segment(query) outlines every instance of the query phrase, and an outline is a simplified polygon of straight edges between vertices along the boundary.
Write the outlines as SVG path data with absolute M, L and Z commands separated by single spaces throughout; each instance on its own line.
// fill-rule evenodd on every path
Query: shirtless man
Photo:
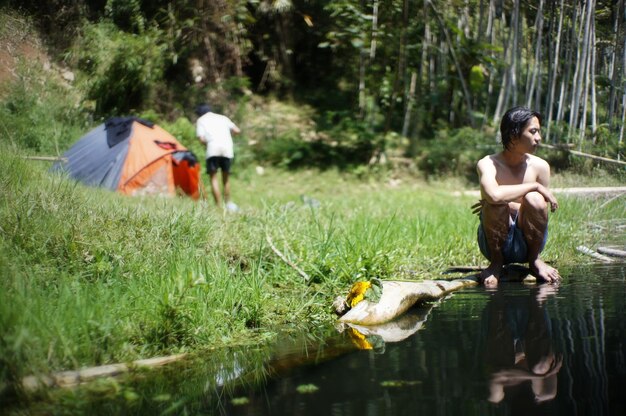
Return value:
M 532 274 L 541 280 L 552 283 L 560 280 L 560 275 L 556 269 L 546 264 L 539 256 L 544 247 L 548 232 L 548 207 L 553 213 L 558 207 L 557 200 L 549 189 L 550 167 L 546 161 L 534 155 L 541 139 L 540 132 L 540 114 L 523 107 L 516 107 L 507 111 L 501 122 L 500 129 L 503 148 L 501 152 L 482 158 L 477 165 L 480 182 L 481 201 L 473 206 L 474 212 L 480 216 L 481 220 L 478 230 L 478 241 L 481 252 L 491 263 L 481 274 L 481 279 L 486 286 L 496 286 L 504 265 L 511 263 L 528 263 Z

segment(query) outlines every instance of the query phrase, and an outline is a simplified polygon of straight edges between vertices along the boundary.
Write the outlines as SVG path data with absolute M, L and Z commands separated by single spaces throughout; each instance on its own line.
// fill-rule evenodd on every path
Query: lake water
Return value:
M 546 285 L 525 286 L 519 283 L 502 283 L 497 290 L 488 291 L 481 287 L 459 291 L 430 310 L 423 326 L 414 334 L 399 342 L 373 343 L 373 349 L 353 352 L 317 365 L 301 367 L 252 391 L 247 391 L 248 405 L 227 405 L 223 413 L 231 415 L 414 415 L 418 414 L 439 415 L 548 415 L 625 415 L 626 408 L 626 267 L 622 266 L 583 268 L 564 272 L 567 281 L 557 287 Z M 317 386 L 319 391 L 298 394 L 298 387 Z
M 626 264 L 560 270 L 566 279 L 560 286 L 503 283 L 494 291 L 480 287 L 464 289 L 435 304 L 415 309 L 393 328 L 382 328 L 371 334 L 351 328 L 327 328 L 325 337 L 282 337 L 281 345 L 228 352 L 224 355 L 211 354 L 189 366 L 173 366 L 161 371 L 140 374 L 111 393 L 111 386 L 88 394 L 76 391 L 53 404 L 43 405 L 38 409 L 46 413 L 82 412 L 93 414 L 186 414 L 255 415 L 626 415 Z

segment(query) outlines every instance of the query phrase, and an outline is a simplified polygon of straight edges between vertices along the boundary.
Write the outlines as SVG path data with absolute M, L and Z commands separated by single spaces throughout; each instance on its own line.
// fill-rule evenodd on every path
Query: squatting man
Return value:
M 560 280 L 559 272 L 539 258 L 548 237 L 548 210 L 555 211 L 558 207 L 557 199 L 549 189 L 550 167 L 546 161 L 534 155 L 541 140 L 540 130 L 541 117 L 539 113 L 524 107 L 515 107 L 507 111 L 502 118 L 500 129 L 503 150 L 498 153 L 486 156 L 478 162 L 477 167 L 480 184 L 481 200 L 471 208 L 480 218 L 480 224 L 478 228 L 478 241 L 481 252 L 490 262 L 489 266 L 482 272 L 480 277 L 485 286 L 497 286 L 504 265 L 512 263 L 528 263 L 531 273 L 541 280 L 552 283 Z

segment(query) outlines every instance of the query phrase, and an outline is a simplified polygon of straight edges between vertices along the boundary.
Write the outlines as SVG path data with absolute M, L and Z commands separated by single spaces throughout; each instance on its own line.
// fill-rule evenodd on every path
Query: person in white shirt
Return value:
M 198 117 L 196 124 L 196 134 L 200 142 L 206 145 L 206 170 L 210 178 L 212 194 L 217 206 L 220 207 L 223 201 L 227 209 L 234 211 L 238 208 L 236 205 L 230 201 L 230 185 L 229 176 L 232 162 L 234 158 L 234 154 L 232 134 L 238 134 L 242 131 L 229 118 L 223 115 L 212 112 L 211 107 L 207 104 L 199 104 L 196 109 L 196 113 Z M 217 175 L 218 170 L 221 170 L 221 174 L 223 189 L 223 200 Z

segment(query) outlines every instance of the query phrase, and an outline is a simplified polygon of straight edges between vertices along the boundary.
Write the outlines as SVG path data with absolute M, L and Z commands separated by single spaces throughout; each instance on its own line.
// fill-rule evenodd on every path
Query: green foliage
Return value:
M 309 118 L 313 115 L 305 112 L 299 114 L 292 130 L 286 130 L 290 126 L 275 127 L 269 130 L 266 137 L 260 139 L 253 147 L 254 154 L 257 160 L 288 168 L 313 167 L 325 169 L 331 167 L 338 167 L 342 169 L 367 163 L 376 150 L 382 149 L 383 139 L 373 131 L 366 123 L 350 118 L 348 114 L 330 112 L 326 113 L 320 124 L 320 128 Z M 299 124 L 303 124 L 303 128 L 297 128 Z
M 156 29 L 145 30 L 140 34 L 131 34 L 119 31 L 112 23 L 103 22 L 95 25 L 86 25 L 83 37 L 77 42 L 68 58 L 75 62 L 84 72 L 83 84 L 86 91 L 87 98 L 94 101 L 96 115 L 105 117 L 128 114 L 145 108 L 154 99 L 158 84 L 163 78 L 165 46 L 160 43 L 160 32 Z
M 12 83 L 5 86 L 7 91 L 4 99 L 0 104 L 0 141 L 6 145 L 11 144 L 17 148 L 48 155 L 58 155 L 64 152 L 66 148 L 78 138 L 86 127 L 83 113 L 78 105 L 79 97 L 75 91 L 58 79 L 41 69 L 22 63 L 18 68 L 19 77 Z
M 183 303 L 180 297 L 174 298 L 171 294 L 167 294 L 159 304 L 154 321 L 153 327 L 148 330 L 146 335 L 145 340 L 155 351 L 178 349 L 191 345 L 198 341 L 194 339 L 191 329 L 191 313 L 188 306 Z
M 81 94 L 60 76 L 58 69 L 49 63 L 42 65 L 46 60 L 42 42 L 30 19 L 16 12 L 0 9 L 0 44 L 5 52 L 0 73 L 0 142 L 3 146 L 12 147 L 31 154 L 59 155 L 78 137 L 87 126 L 85 114 L 80 106 Z
M 313 146 L 308 142 L 303 141 L 297 132 L 277 137 L 267 141 L 263 146 L 257 146 L 254 150 L 255 158 L 260 161 L 283 167 L 294 167 L 310 165 L 314 165 L 314 161 L 310 159 L 313 153 Z
M 105 15 L 111 19 L 118 27 L 126 31 L 142 34 L 145 29 L 146 23 L 141 11 L 141 0 L 107 0 L 105 7 Z
M 0 266 L 0 383 L 30 373 L 125 361 L 163 353 L 241 342 L 253 343 L 282 323 L 304 327 L 334 322 L 327 309 L 331 299 L 356 280 L 435 277 L 449 264 L 477 264 L 483 262 L 474 242 L 477 219 L 468 212 L 473 198 L 454 196 L 438 184 L 432 187 L 409 178 L 394 187 L 369 175 L 364 182 L 332 169 L 287 171 L 266 168 L 262 176 L 243 163 L 233 185 L 233 198 L 244 209 L 237 217 L 215 210 L 210 203 L 179 199 L 129 198 L 103 190 L 86 188 L 67 179 L 46 173 L 49 166 L 20 159 L 21 153 L 61 154 L 93 124 L 91 109 L 100 117 L 133 111 L 158 122 L 188 146 L 201 153 L 192 122 L 181 115 L 171 120 L 159 113 L 160 101 L 177 101 L 172 95 L 155 96 L 162 88 L 164 61 L 162 31 L 134 26 L 139 35 L 122 32 L 110 21 L 87 26 L 66 61 L 81 69 L 77 88 L 68 86 L 56 73 L 24 60 L 13 81 L 4 85 L 0 114 Z M 349 167 L 362 174 L 368 159 L 396 136 L 376 133 L 381 118 L 378 109 L 365 123 L 348 112 L 320 112 L 305 105 L 245 95 L 232 104 L 244 134 L 239 146 L 253 153 L 257 162 L 289 167 Z M 457 130 L 437 129 L 433 140 L 423 140 L 419 166 L 432 179 L 455 175 L 474 180 L 477 159 L 500 148 L 487 134 L 466 128 Z M 565 199 L 551 224 L 551 242 L 546 251 L 547 258 L 569 263 L 576 259 L 575 243 L 598 238 L 593 228 L 581 226 L 580 212 L 586 212 L 583 222 L 623 217 L 623 201 Z M 245 77 L 226 77 L 225 85 L 194 88 L 189 99 L 211 97 L 219 104 L 229 103 L 247 85 Z M 360 46 L 359 29 L 372 22 L 357 9 L 344 11 L 357 23 L 342 29 L 341 47 L 348 51 Z M 622 181 L 599 171 L 594 161 L 567 160 L 596 181 Z M 265 236 L 270 234 L 287 257 L 311 277 L 308 282 L 269 248 Z M 619 151 L 608 129 L 601 125 L 597 141 L 607 156 Z M 391 97 L 389 64 L 370 73 L 370 81 L 383 82 L 384 97 Z M 424 107 L 445 96 L 452 80 L 436 77 L 441 96 L 431 90 Z M 345 92 L 356 85 L 354 61 L 345 65 Z M 190 111 L 185 105 L 170 104 L 174 114 Z M 371 93 L 366 101 L 375 109 L 379 104 Z M 354 6 L 343 0 L 341 8 Z
M 484 89 L 484 84 L 485 80 L 484 69 L 481 65 L 474 65 L 471 69 L 469 79 L 469 83 L 471 90 L 474 94 L 478 93 Z
M 172 122 L 163 121 L 159 122 L 160 126 L 174 136 L 182 144 L 188 148 L 192 148 L 197 143 L 195 126 L 190 120 L 183 116 L 178 118 Z
M 453 196 L 440 184 L 429 186 L 412 180 L 395 187 L 376 181 L 362 181 L 331 171 L 285 172 L 267 168 L 263 176 L 242 174 L 233 190 L 233 198 L 242 208 L 240 215 L 223 214 L 208 204 L 185 199 L 131 198 L 103 190 L 86 188 L 60 177 L 48 175 L 43 166 L 22 160 L 7 150 L 0 166 L 0 363 L 1 380 L 14 380 L 29 373 L 74 368 L 101 363 L 123 362 L 155 355 L 235 343 L 253 343 L 277 325 L 286 324 L 300 327 L 329 325 L 335 318 L 327 311 L 332 299 L 358 280 L 412 278 L 434 278 L 450 264 L 479 264 L 483 261 L 474 242 L 477 220 L 469 210 L 474 198 Z M 584 223 L 623 216 L 623 201 L 559 199 L 562 207 L 551 222 L 551 240 L 545 258 L 569 263 L 576 256 L 575 244 L 594 238 L 594 229 L 581 226 L 580 212 L 587 212 Z M 282 254 L 312 278 L 308 282 L 267 245 L 268 233 Z M 302 195 L 317 199 L 317 204 L 306 203 Z
M 497 152 L 502 147 L 492 138 L 486 137 L 484 133 L 470 128 L 463 128 L 455 131 L 440 130 L 434 139 L 422 142 L 423 148 L 419 157 L 418 166 L 426 176 L 453 176 L 462 177 L 472 182 L 477 183 L 476 162 L 485 155 Z

